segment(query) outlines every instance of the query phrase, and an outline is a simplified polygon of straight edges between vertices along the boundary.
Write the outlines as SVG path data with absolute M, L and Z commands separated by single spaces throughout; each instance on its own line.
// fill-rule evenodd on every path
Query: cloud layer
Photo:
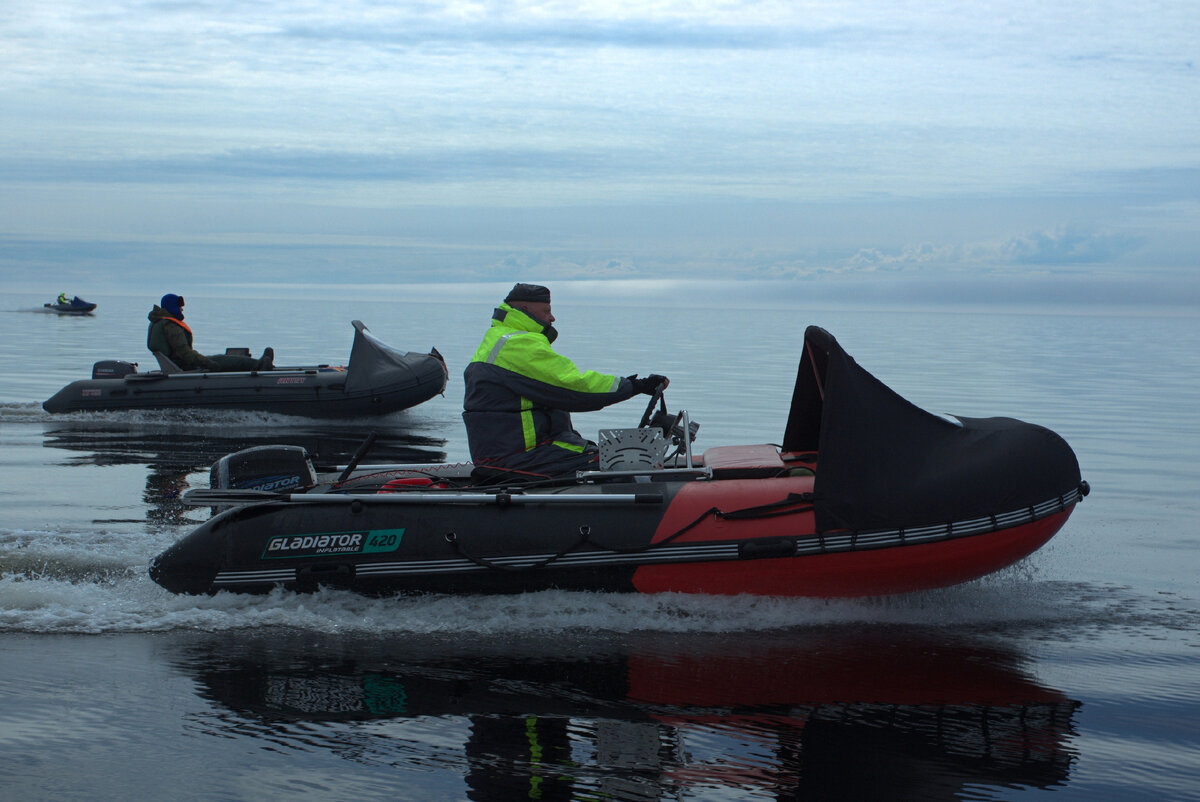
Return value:
M 887 2 L 727 3 L 685 2 L 240 3 L 66 2 L 21 5 L 0 16 L 0 269 L 29 245 L 49 270 L 68 266 L 51 255 L 73 251 L 31 243 L 127 244 L 132 252 L 183 253 L 199 244 L 305 254 L 328 270 L 340 248 L 365 248 L 406 266 L 428 257 L 465 280 L 538 264 L 555 275 L 653 276 L 677 273 L 793 277 L 945 271 L 1189 269 L 1196 264 L 1196 213 L 1200 198 L 1200 89 L 1194 57 L 1200 17 L 1180 3 L 1036 2 L 895 4 Z

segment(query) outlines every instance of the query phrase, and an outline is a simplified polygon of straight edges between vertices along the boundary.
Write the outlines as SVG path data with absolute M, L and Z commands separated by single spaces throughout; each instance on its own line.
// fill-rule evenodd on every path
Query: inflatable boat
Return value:
M 188 491 L 185 502 L 214 507 L 214 516 L 151 561 L 150 576 L 176 593 L 265 592 L 277 586 L 304 591 L 328 584 L 372 595 L 403 593 L 513 593 L 548 589 L 834 597 L 871 596 L 916 591 L 961 583 L 1002 569 L 1036 551 L 1060 529 L 1088 490 L 1070 445 L 1047 428 L 1008 418 L 973 418 L 933 415 L 906 401 L 857 364 L 827 331 L 808 328 L 781 445 L 715 446 L 697 454 L 692 446 L 698 428 L 685 411 L 669 414 L 660 391 L 653 396 L 638 427 L 599 432 L 600 464 L 573 477 L 537 480 L 471 465 L 358 465 L 362 457 L 319 473 L 301 447 L 261 446 L 225 456 L 211 468 L 210 487 Z
M 43 306 L 46 310 L 64 315 L 91 315 L 97 307 L 96 303 L 88 302 L 75 295 L 69 302 L 63 302 L 45 303 Z
M 361 320 L 352 321 L 355 332 L 349 363 L 346 367 L 323 364 L 244 372 L 182 371 L 162 353 L 155 353 L 160 369 L 139 373 L 136 363 L 113 360 L 95 362 L 91 379 L 72 382 L 43 403 L 44 410 L 53 413 L 106 410 L 151 409 L 234 409 L 263 411 L 309 417 L 348 417 L 386 414 L 412 407 L 443 392 L 449 374 L 442 355 L 434 348 L 428 353 L 398 352 L 371 335 Z

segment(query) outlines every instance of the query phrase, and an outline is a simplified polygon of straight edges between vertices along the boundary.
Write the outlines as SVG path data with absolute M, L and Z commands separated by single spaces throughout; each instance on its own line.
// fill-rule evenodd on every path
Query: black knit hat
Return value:
M 528 302 L 551 303 L 551 298 L 550 290 L 546 287 L 532 284 L 516 283 L 504 301 L 506 302 Z

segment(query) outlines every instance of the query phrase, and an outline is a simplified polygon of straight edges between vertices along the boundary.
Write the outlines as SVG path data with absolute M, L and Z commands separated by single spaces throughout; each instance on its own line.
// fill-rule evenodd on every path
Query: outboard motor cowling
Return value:
M 311 460 L 303 447 L 291 445 L 271 445 L 250 448 L 224 456 L 213 465 L 210 471 L 210 487 L 216 489 L 245 489 L 276 492 L 303 492 L 317 485 L 317 476 Z
M 137 364 L 119 360 L 102 360 L 94 363 L 92 373 L 92 379 L 105 379 L 120 378 L 137 372 Z

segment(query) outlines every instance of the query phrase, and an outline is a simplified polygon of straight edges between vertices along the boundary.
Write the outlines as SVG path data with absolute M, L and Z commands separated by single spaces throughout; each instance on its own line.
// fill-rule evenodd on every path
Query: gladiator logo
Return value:
M 257 480 L 238 487 L 242 488 L 264 491 L 274 491 L 294 487 L 298 487 L 301 483 L 301 476 L 294 476 L 274 477 L 269 477 Z
M 405 529 L 389 529 L 351 532 L 280 536 L 269 538 L 261 559 L 270 559 L 380 553 L 395 551 L 399 546 Z

